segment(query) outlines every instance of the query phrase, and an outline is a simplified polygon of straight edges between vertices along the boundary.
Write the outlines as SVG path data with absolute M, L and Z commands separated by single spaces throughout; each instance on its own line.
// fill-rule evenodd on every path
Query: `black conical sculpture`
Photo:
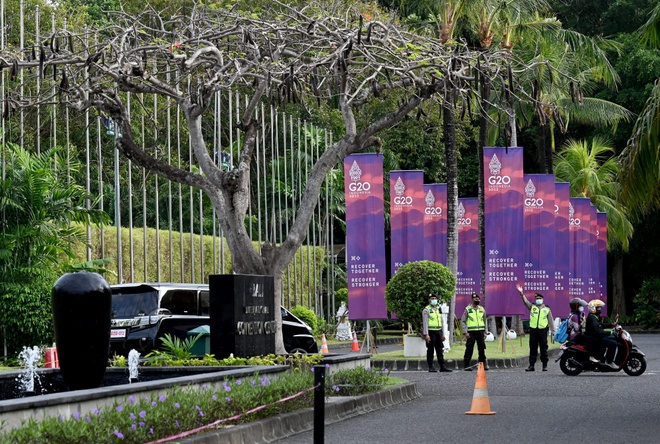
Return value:
M 66 385 L 72 390 L 95 388 L 102 384 L 108 359 L 111 317 L 111 290 L 109 285 L 100 274 L 82 271 L 63 275 L 55 283 L 52 290 L 52 306 L 54 321 L 56 343 L 62 377 Z

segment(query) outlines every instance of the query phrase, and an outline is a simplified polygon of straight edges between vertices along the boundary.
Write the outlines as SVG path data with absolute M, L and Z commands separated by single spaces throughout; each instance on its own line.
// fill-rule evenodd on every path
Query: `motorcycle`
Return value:
M 638 376 L 644 373 L 647 366 L 645 355 L 638 347 L 633 344 L 630 334 L 619 325 L 618 326 L 616 320 L 611 334 L 617 343 L 617 349 L 614 362 L 619 368 L 613 368 L 599 361 L 594 362 L 590 356 L 590 352 L 585 346 L 568 341 L 560 346 L 560 352 L 559 356 L 555 362 L 559 361 L 562 372 L 567 375 L 572 376 L 576 376 L 584 371 L 607 372 L 617 372 L 622 370 L 630 376 Z

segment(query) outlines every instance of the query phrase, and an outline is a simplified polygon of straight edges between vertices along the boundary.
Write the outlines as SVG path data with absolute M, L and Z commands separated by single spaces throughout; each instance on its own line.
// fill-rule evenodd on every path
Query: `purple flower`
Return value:
M 145 418 L 146 416 L 146 411 L 140 411 L 139 414 L 140 418 Z
M 154 432 L 153 428 L 150 428 L 149 432 L 150 434 L 154 434 Z
M 213 401 L 217 400 L 217 396 L 215 394 L 212 396 L 212 400 L 215 400 Z
M 73 416 L 75 420 L 79 420 L 80 418 L 80 412 L 76 411 L 77 412 L 74 412 Z
M 125 436 L 116 429 L 113 432 L 113 433 L 117 438 L 121 439 L 125 438 L 123 437 Z
M 230 392 L 231 391 L 231 387 L 227 386 L 225 386 L 225 390 L 226 392 Z
M 325 366 L 326 369 L 329 369 L 330 368 L 330 364 L 326 363 Z
M 117 406 L 116 408 L 117 412 L 122 412 L 123 410 L 123 406 L 119 405 L 121 406 Z
M 151 405 L 154 406 L 158 405 L 157 404 L 157 402 L 156 401 L 152 401 Z
M 129 398 L 129 404 L 131 404 L 131 405 L 135 403 L 135 399 L 133 395 L 132 394 Z
M 230 397 L 226 397 L 225 399 L 228 403 L 229 401 L 230 403 L 231 399 Z
M 147 424 L 145 422 L 141 421 L 137 424 L 141 427 L 143 427 Z
M 204 415 L 203 411 L 200 410 L 199 413 L 200 417 L 204 417 Z
M 254 386 L 255 384 L 255 380 L 253 380 L 250 382 L 251 386 Z
M 59 419 L 60 419 L 61 422 L 65 421 L 65 419 L 64 415 L 61 415 Z
M 137 426 L 134 422 L 131 426 L 132 431 L 133 430 L 136 430 L 137 428 Z
M 130 413 L 129 418 L 130 416 L 130 419 L 134 420 L 136 417 L 134 413 Z
M 161 403 L 162 402 L 165 402 L 166 398 L 166 396 L 165 395 L 161 395 L 159 399 Z
M 96 408 L 94 408 L 92 412 L 94 415 L 98 415 L 99 414 L 99 410 Z
M 389 373 L 389 371 L 386 367 L 383 371 L 385 374 Z
M 91 422 L 92 420 L 90 416 L 86 416 L 86 418 L 85 418 L 87 422 Z
M 340 390 L 340 389 L 337 385 L 333 385 L 332 388 L 335 392 L 339 392 Z
M 177 409 L 180 408 L 180 405 L 177 401 L 174 405 L 176 409 L 177 407 Z
M 240 379 L 236 381 L 236 385 L 241 385 L 242 383 Z
M 196 410 L 201 411 L 201 410 L 200 406 L 196 405 L 198 406 L 195 406 Z
M 204 384 L 201 386 L 202 390 L 206 390 L 207 386 L 208 385 Z
M 176 426 L 179 426 L 179 424 L 178 420 L 175 420 L 174 422 Z

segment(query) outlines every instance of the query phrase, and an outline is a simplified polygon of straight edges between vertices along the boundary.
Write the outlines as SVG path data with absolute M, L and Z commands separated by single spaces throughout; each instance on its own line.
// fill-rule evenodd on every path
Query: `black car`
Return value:
M 151 283 L 112 284 L 112 312 L 110 350 L 110 355 L 120 355 L 127 356 L 131 349 L 135 349 L 143 355 L 158 347 L 160 338 L 167 334 L 178 337 L 183 340 L 187 339 L 189 331 L 204 325 L 209 325 L 209 286 L 205 284 Z M 284 345 L 288 353 L 318 353 L 318 347 L 310 327 L 282 306 L 282 322 Z

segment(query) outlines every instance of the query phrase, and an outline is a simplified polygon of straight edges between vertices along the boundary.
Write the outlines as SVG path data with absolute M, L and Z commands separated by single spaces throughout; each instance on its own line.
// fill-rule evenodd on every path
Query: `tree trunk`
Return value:
M 627 315 L 626 304 L 623 283 L 623 253 L 616 253 L 612 255 L 614 262 L 612 272 L 612 308 L 609 312 L 610 315 L 618 314 L 622 316 Z
M 488 143 L 489 120 L 488 115 L 490 90 L 491 88 L 490 81 L 488 76 L 483 76 L 481 82 L 481 97 L 479 139 L 478 150 L 478 218 L 478 227 L 480 243 L 480 259 L 481 267 L 480 290 L 481 294 L 485 296 L 485 211 L 484 188 L 484 175 L 483 156 L 484 148 Z
M 452 91 L 449 87 L 445 92 L 443 103 L 443 123 L 447 176 L 447 266 L 456 277 L 457 273 L 458 249 L 458 230 L 456 212 L 458 205 L 457 164 L 456 136 L 455 131 L 454 111 L 451 98 Z M 453 341 L 454 333 L 454 320 L 456 305 L 455 291 L 451 299 L 448 320 L 450 331 L 450 336 Z

